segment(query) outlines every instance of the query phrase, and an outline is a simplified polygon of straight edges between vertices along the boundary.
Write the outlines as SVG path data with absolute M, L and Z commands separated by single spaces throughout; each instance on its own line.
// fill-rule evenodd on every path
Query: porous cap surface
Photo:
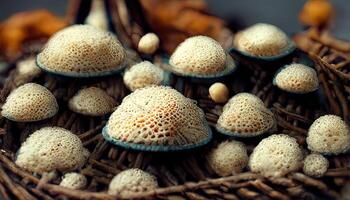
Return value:
M 258 23 L 238 33 L 237 34 L 234 39 L 234 46 L 239 50 L 257 56 L 272 56 L 280 54 L 285 51 L 289 41 L 288 37 L 282 30 L 275 26 L 270 24 Z
M 124 98 L 122 103 L 112 114 L 107 124 L 108 135 L 118 141 L 129 144 L 140 144 L 147 146 L 161 145 L 162 147 L 181 148 L 187 145 L 196 145 L 201 144 L 209 139 L 211 135 L 209 128 L 205 119 L 203 111 L 197 106 L 193 100 L 185 97 L 176 90 L 169 87 L 161 86 L 152 86 L 139 89 Z
M 134 91 L 137 89 L 152 85 L 161 85 L 162 82 L 164 77 L 163 76 L 163 70 L 155 65 L 148 61 L 144 61 L 135 65 L 134 65 L 126 71 L 123 77 L 124 82 L 127 87 L 132 91 Z
M 250 156 L 249 165 L 251 171 L 262 174 L 264 176 L 270 177 L 271 176 L 283 176 L 291 172 L 296 171 L 302 166 L 303 156 L 302 151 L 298 144 L 294 138 L 287 135 L 281 134 L 275 134 L 277 135 L 272 135 L 262 140 L 255 148 Z
M 216 74 L 225 70 L 226 68 L 226 55 L 224 50 L 220 44 L 212 38 L 204 36 L 195 36 L 187 39 L 178 46 L 172 55 L 169 62 L 172 66 L 173 70 L 181 74 L 210 75 Z
M 17 153 L 17 157 L 15 163 L 20 167 L 31 172 L 35 172 L 40 173 L 49 172 L 54 170 L 63 171 L 71 171 L 83 166 L 89 155 L 88 150 L 84 148 L 80 139 L 76 135 L 72 133 L 68 130 L 58 127 L 45 127 L 38 130 L 31 134 L 21 146 Z
M 304 161 L 303 171 L 306 175 L 314 177 L 319 177 L 323 176 L 326 172 L 328 168 L 329 164 L 328 160 L 325 157 L 320 154 L 317 153 L 313 153 L 307 156 L 306 157 Z
M 64 175 L 62 180 L 59 185 L 64 187 L 77 190 L 80 189 L 84 188 L 87 184 L 87 180 L 85 176 L 81 174 L 73 172 L 72 172 Z
M 54 34 L 49 40 L 40 54 L 38 55 L 37 60 L 41 67 L 49 71 L 65 73 L 95 73 L 112 71 L 120 68 L 126 56 L 124 49 L 116 36 L 111 33 L 89 25 L 73 25 L 62 30 Z
M 333 115 L 324 115 L 315 120 L 311 126 L 310 126 L 306 140 L 308 147 L 311 151 L 316 152 L 323 154 L 334 154 L 336 155 L 342 153 L 346 153 L 350 148 L 350 130 L 348 125 L 339 116 Z
M 234 141 L 236 140 L 232 140 L 230 141 L 225 141 L 221 143 L 215 148 L 210 152 L 208 159 L 209 164 L 216 173 L 221 176 L 225 176 L 230 175 L 234 173 L 240 173 L 244 167 L 248 164 L 248 156 L 247 152 L 246 147 L 242 142 Z
M 223 133 L 240 137 L 250 137 L 259 135 L 270 131 L 274 129 L 276 122 L 273 113 L 265 107 L 262 101 L 257 97 L 251 94 L 245 93 L 239 93 L 230 99 L 223 108 L 223 112 L 220 116 L 217 122 L 216 127 L 218 131 Z
M 312 92 L 318 89 L 319 85 L 319 83 L 316 71 L 310 67 L 307 66 L 302 64 L 294 63 L 289 65 L 288 65 L 281 69 L 276 75 L 274 79 L 274 84 L 281 89 L 289 92 L 296 93 L 300 93 L 300 94 Z
M 112 112 L 117 103 L 114 99 L 101 89 L 96 87 L 88 87 L 90 88 L 85 88 L 78 91 L 69 101 L 69 108 L 73 111 L 84 115 L 93 116 L 102 116 L 108 113 Z
M 52 93 L 46 88 L 38 84 L 34 83 L 28 83 L 19 87 L 11 92 L 2 108 L 1 115 L 11 120 L 21 122 L 40 121 L 51 117 L 55 115 L 58 111 L 58 105 L 56 99 Z
M 136 168 L 132 168 L 134 169 L 129 169 L 121 172 L 115 176 L 112 180 L 109 185 L 108 194 L 113 195 L 117 195 L 123 198 L 127 198 L 128 196 L 138 192 L 143 192 L 153 190 L 157 188 L 158 184 L 156 178 L 152 175 L 146 172 Z

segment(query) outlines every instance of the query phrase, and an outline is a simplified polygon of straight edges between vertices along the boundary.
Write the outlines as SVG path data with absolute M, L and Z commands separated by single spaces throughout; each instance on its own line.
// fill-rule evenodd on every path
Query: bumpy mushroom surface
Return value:
M 172 65 L 173 70 L 181 74 L 209 75 L 216 74 L 225 70 L 226 68 L 226 55 L 224 50 L 220 44 L 212 38 L 204 36 L 195 36 L 187 39 L 179 45 L 171 56 L 169 63 Z
M 250 54 L 256 56 L 272 56 L 280 54 L 285 51 L 288 45 L 289 40 L 286 34 L 280 29 L 274 25 L 262 23 L 258 23 L 240 32 L 235 36 L 234 41 L 234 46 L 239 50 Z
M 2 108 L 1 114 L 8 119 L 19 122 L 23 122 L 38 121 L 46 119 L 51 117 L 55 115 L 58 111 L 58 105 L 56 100 L 53 94 L 49 90 L 42 86 L 38 84 L 34 83 L 28 83 L 19 87 L 11 92 Z
M 17 66 L 17 70 L 18 74 L 22 76 L 35 77 L 39 75 L 40 75 L 41 71 L 39 67 L 38 68 L 35 61 L 35 57 L 31 57 L 27 58 L 18 62 L 16 68 Z
M 144 61 L 142 62 L 132 66 L 131 68 L 126 71 L 123 77 L 124 82 L 127 87 L 132 91 L 134 91 L 137 89 L 152 85 L 161 85 L 162 82 L 164 78 L 163 75 L 163 70 L 155 65 L 148 61 Z
M 152 54 L 158 49 L 159 45 L 159 39 L 157 35 L 153 33 L 147 33 L 146 35 L 142 36 L 138 44 L 138 51 L 142 53 L 148 54 Z
M 248 156 L 247 152 L 246 147 L 243 143 L 233 140 L 231 141 L 227 141 L 220 143 L 217 147 L 213 149 L 209 155 L 208 160 L 209 164 L 216 173 L 221 176 L 225 176 L 229 175 L 233 173 L 237 173 L 241 172 L 243 168 L 247 165 L 248 161 Z
M 87 180 L 85 176 L 81 174 L 73 172 L 72 173 L 68 173 L 64 175 L 62 180 L 59 185 L 67 188 L 74 189 L 83 189 L 87 184 Z
M 217 103 L 223 103 L 227 102 L 227 101 L 229 97 L 229 90 L 225 84 L 217 82 L 217 83 L 212 84 L 209 89 L 209 95 L 212 100 Z
M 312 92 L 318 89 L 319 85 L 319 83 L 316 71 L 310 67 L 307 66 L 302 64 L 294 63 L 293 63 L 282 68 L 276 75 L 273 82 L 276 86 L 283 90 L 293 93 L 298 93 L 300 94 Z
M 272 131 L 275 126 L 275 119 L 273 113 L 265 107 L 262 101 L 257 97 L 251 94 L 245 93 L 239 93 L 230 99 L 223 108 L 223 112 L 220 116 L 217 122 L 216 127 L 219 132 L 222 133 L 239 137 L 250 137 L 259 135 L 267 132 Z
M 118 70 L 122 67 L 124 67 L 123 63 L 126 56 L 124 49 L 118 40 L 116 36 L 111 33 L 102 30 L 89 25 L 73 25 L 54 34 L 47 43 L 41 53 L 37 57 L 37 64 L 44 70 L 61 74 L 73 74 L 77 76 L 84 74 L 87 75 L 96 75 Z
M 329 164 L 328 160 L 323 156 L 321 154 L 315 153 L 313 153 L 307 156 L 306 157 L 304 161 L 303 171 L 306 175 L 315 177 L 319 177 L 323 176 L 326 172 L 328 168 Z
M 101 89 L 96 87 L 88 87 L 90 88 L 85 88 L 78 91 L 69 101 L 69 108 L 73 111 L 84 115 L 93 116 L 102 116 L 108 113 L 112 112 L 117 103 L 114 99 Z
M 68 130 L 58 127 L 45 127 L 38 130 L 31 134 L 21 146 L 17 153 L 17 157 L 15 163 L 20 167 L 32 172 L 42 173 L 51 171 L 56 170 L 64 172 L 65 171 L 69 171 L 77 169 L 82 166 L 83 166 L 89 155 L 88 150 L 83 147 L 82 143 L 79 138 Z
M 169 87 L 161 86 L 152 86 L 139 89 L 124 98 L 122 103 L 112 114 L 103 132 L 106 139 L 118 145 L 130 148 L 153 151 L 182 150 L 196 147 L 207 143 L 211 137 L 211 132 L 205 119 L 203 111 L 190 99 L 185 97 L 176 90 Z
M 251 171 L 262 174 L 264 176 L 270 177 L 271 176 L 283 176 L 291 172 L 299 170 L 302 165 L 303 156 L 302 151 L 298 144 L 294 138 L 287 135 L 281 134 L 272 135 L 262 140 L 255 148 L 250 156 L 249 165 Z
M 350 148 L 350 130 L 348 125 L 339 116 L 331 115 L 324 115 L 314 121 L 312 125 L 310 126 L 306 140 L 308 147 L 311 151 L 316 152 L 323 154 L 332 154 L 336 155 L 342 153 L 346 153 Z
M 152 175 L 146 172 L 139 169 L 133 168 L 135 169 L 129 169 L 121 172 L 115 176 L 112 180 L 109 185 L 108 193 L 111 195 L 117 195 L 121 197 L 122 198 L 126 198 L 130 195 L 139 192 L 143 192 L 153 190 L 157 188 L 158 184 L 156 178 Z

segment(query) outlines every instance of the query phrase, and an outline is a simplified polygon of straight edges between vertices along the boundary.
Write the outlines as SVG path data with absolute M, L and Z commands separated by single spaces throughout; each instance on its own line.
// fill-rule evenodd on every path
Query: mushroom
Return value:
M 223 103 L 227 102 L 227 101 L 229 97 L 229 91 L 226 85 L 222 83 L 217 82 L 217 83 L 212 84 L 209 88 L 209 95 L 212 100 L 217 103 Z
M 333 115 L 324 115 L 315 120 L 310 127 L 308 133 L 306 140 L 308 147 L 311 151 L 316 152 L 323 154 L 333 154 L 335 155 L 348 152 L 350 148 L 350 131 L 349 127 L 339 116 Z
M 135 91 L 137 89 L 152 85 L 161 85 L 162 82 L 164 78 L 163 71 L 162 69 L 156 66 L 150 62 L 148 61 L 144 61 L 142 62 L 132 66 L 130 69 L 126 70 L 126 71 L 123 77 L 124 83 L 131 91 Z
M 39 84 L 33 83 L 28 83 L 19 87 L 11 92 L 2 108 L 1 114 L 6 118 L 13 121 L 22 122 L 40 121 L 51 117 L 55 115 L 58 111 L 58 105 L 56 99 L 52 93 L 47 89 Z
M 108 19 L 105 6 L 103 0 L 93 0 L 91 4 L 91 8 L 89 14 L 86 18 L 85 23 L 100 29 L 103 30 L 107 31 L 108 29 Z
M 161 86 L 150 86 L 145 88 L 139 89 L 124 98 L 122 103 L 112 114 L 108 121 L 106 126 L 103 131 L 103 137 L 114 144 L 128 148 L 147 151 L 174 151 L 194 148 L 208 143 L 212 136 L 212 134 L 204 115 L 204 112 L 197 106 L 193 100 L 185 97 L 176 90 L 169 87 Z
M 57 170 L 62 172 L 71 171 L 82 167 L 85 163 L 89 155 L 89 151 L 83 147 L 81 140 L 76 135 L 65 129 L 58 127 L 44 127 L 31 134 L 21 146 L 17 153 L 17 157 L 15 163 L 20 167 L 31 172 L 42 173 Z
M 283 176 L 291 172 L 296 171 L 300 169 L 302 165 L 303 155 L 302 151 L 297 142 L 294 138 L 284 134 L 275 134 L 277 135 L 272 135 L 260 141 L 260 142 L 255 148 L 250 156 L 249 163 L 248 165 L 252 172 L 259 173 L 267 177 L 274 177 Z
M 324 175 L 327 171 L 329 164 L 328 160 L 323 156 L 321 154 L 315 153 L 313 153 L 307 156 L 306 157 L 304 161 L 303 171 L 306 175 L 316 177 L 320 177 Z
M 296 63 L 292 63 L 294 64 L 287 65 L 279 70 L 276 74 L 272 83 L 282 90 L 284 90 L 291 93 L 302 94 L 312 92 L 318 89 L 319 85 L 319 83 L 316 71 L 312 68 L 302 64 Z
M 233 173 L 240 173 L 244 167 L 246 167 L 249 158 L 247 152 L 246 146 L 241 142 L 235 141 L 236 140 L 232 140 L 230 141 L 225 141 L 221 143 L 215 148 L 210 152 L 208 159 L 209 164 L 216 173 L 221 176 L 225 176 L 230 175 Z
M 83 189 L 87 184 L 87 180 L 85 176 L 81 174 L 73 172 L 69 173 L 68 173 L 63 176 L 62 180 L 59 185 L 63 187 L 64 187 L 76 190 L 81 189 Z
M 159 187 L 156 178 L 152 175 L 146 172 L 136 168 L 132 168 L 132 169 L 125 170 L 116 175 L 112 180 L 109 185 L 108 192 L 108 194 L 113 195 L 117 195 L 122 198 L 128 198 L 130 194 L 131 195 L 140 192 L 145 192 L 153 190 Z
M 110 96 L 104 91 L 102 89 L 95 87 L 88 87 L 90 88 L 85 88 L 78 91 L 69 101 L 69 106 L 70 110 L 74 111 L 74 112 L 89 116 L 102 116 L 106 114 L 111 113 L 117 104 L 117 102 Z
M 20 76 L 31 77 L 33 78 L 39 76 L 41 72 L 40 68 L 38 68 L 35 61 L 35 57 L 29 57 L 25 59 L 18 62 L 16 68 L 17 68 L 17 72 Z
M 251 94 L 245 93 L 239 93 L 230 99 L 224 106 L 223 111 L 218 120 L 216 126 L 217 131 L 223 134 L 231 136 L 244 137 L 253 137 L 264 133 L 271 132 L 275 129 L 276 124 L 274 116 L 272 112 L 266 108 L 261 100 L 257 97 Z
M 159 46 L 159 39 L 157 35 L 153 33 L 147 33 L 146 35 L 142 36 L 138 44 L 138 51 L 142 53 L 148 54 L 152 55 L 151 54 L 155 53 Z
M 53 35 L 49 40 L 41 52 L 37 57 L 37 62 L 38 66 L 47 72 L 64 76 L 79 77 L 87 77 L 108 75 L 113 73 L 117 73 L 125 67 L 125 60 L 126 54 L 123 47 L 114 34 L 102 30 L 89 25 L 74 25 L 61 30 Z

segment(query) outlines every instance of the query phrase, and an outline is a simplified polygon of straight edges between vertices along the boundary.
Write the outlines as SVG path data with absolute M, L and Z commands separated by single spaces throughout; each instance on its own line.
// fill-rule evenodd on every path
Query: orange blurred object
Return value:
M 329 22 L 332 17 L 333 13 L 333 7 L 329 1 L 327 0 L 310 0 L 305 3 L 305 4 L 302 10 L 299 15 L 299 19 L 304 25 L 313 26 L 320 26 L 325 25 Z
M 7 58 L 14 58 L 20 54 L 23 43 L 30 40 L 34 39 L 43 38 L 47 38 L 57 31 L 67 26 L 67 22 L 64 20 L 57 17 L 48 11 L 46 10 L 34 10 L 36 11 L 21 12 L 14 15 L 9 18 L 5 21 L 0 24 L 0 48 L 1 50 Z

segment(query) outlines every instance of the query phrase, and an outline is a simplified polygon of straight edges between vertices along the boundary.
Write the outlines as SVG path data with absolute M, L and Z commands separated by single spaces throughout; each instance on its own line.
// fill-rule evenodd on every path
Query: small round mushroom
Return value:
M 349 127 L 339 116 L 333 115 L 324 115 L 314 121 L 312 125 L 310 126 L 306 140 L 308 147 L 311 151 L 316 152 L 323 154 L 332 154 L 336 155 L 342 153 L 346 153 L 350 148 L 350 131 Z
M 306 157 L 304 161 L 303 171 L 306 175 L 315 177 L 319 177 L 323 176 L 326 172 L 328 168 L 329 164 L 328 160 L 323 156 L 321 154 L 315 153 L 313 153 L 307 156 Z
M 187 98 L 176 90 L 169 87 L 161 86 L 149 86 L 149 87 L 138 89 L 123 99 L 123 101 L 112 114 L 103 132 L 104 138 L 114 144 L 138 150 L 157 151 L 173 151 L 194 148 L 208 143 L 212 136 L 211 131 L 205 118 L 204 113 L 195 103 L 192 99 Z
M 25 59 L 18 62 L 16 68 L 17 68 L 17 72 L 20 76 L 33 77 L 38 77 L 36 76 L 40 75 L 41 71 L 39 67 L 38 68 L 35 61 L 35 57 L 29 57 Z
M 289 40 L 287 35 L 280 29 L 274 25 L 262 23 L 258 23 L 236 34 L 234 41 L 234 45 L 239 51 L 246 52 L 252 55 L 257 56 L 273 56 L 278 55 L 285 51 L 288 45 Z
M 147 33 L 146 35 L 142 36 L 138 44 L 138 51 L 145 54 L 151 54 L 155 53 L 159 46 L 159 43 L 160 41 L 158 37 L 155 33 Z
M 69 106 L 70 110 L 74 111 L 74 112 L 89 116 L 102 116 L 108 113 L 111 113 L 117 104 L 117 102 L 110 96 L 104 91 L 102 89 L 95 87 L 88 87 L 90 88 L 85 88 L 78 91 L 69 101 Z
M 217 83 L 212 84 L 209 89 L 209 93 L 210 97 L 214 102 L 219 103 L 223 103 L 227 102 L 227 101 L 229 97 L 229 91 L 226 85 L 222 83 L 217 82 Z
M 83 166 L 85 163 L 89 155 L 89 151 L 83 147 L 81 140 L 74 134 L 68 130 L 58 127 L 45 127 L 38 130 L 31 134 L 21 146 L 17 153 L 17 157 L 15 163 L 20 167 L 31 172 L 42 173 L 57 170 L 62 172 L 75 170 Z
M 129 169 L 121 172 L 115 176 L 112 180 L 109 185 L 108 194 L 113 195 L 117 195 L 121 197 L 122 198 L 128 198 L 129 195 L 134 194 L 138 192 L 144 192 L 153 190 L 159 187 L 156 178 L 152 175 L 146 172 L 136 168 L 132 168 L 134 169 Z
M 221 176 L 225 176 L 229 175 L 233 173 L 240 173 L 244 167 L 246 167 L 249 158 L 247 152 L 246 147 L 243 143 L 233 140 L 229 141 L 226 141 L 221 143 L 214 149 L 210 152 L 208 159 L 209 164 L 216 173 Z
M 255 148 L 252 153 L 250 157 L 249 164 L 251 171 L 262 174 L 263 176 L 270 177 L 283 176 L 291 172 L 299 170 L 302 165 L 303 158 L 303 154 L 301 149 L 298 144 L 294 138 L 287 135 L 281 134 L 275 134 L 277 135 L 272 135 L 262 140 Z
M 77 190 L 82 189 L 87 185 L 87 180 L 85 176 L 81 174 L 73 172 L 69 173 L 68 173 L 63 176 L 62 180 L 59 185 L 64 187 Z
M 302 94 L 312 92 L 318 89 L 319 85 L 319 83 L 316 71 L 310 67 L 307 66 L 302 64 L 294 63 L 293 64 L 287 65 L 280 70 L 275 76 L 273 83 L 278 87 L 283 90 L 293 93 Z
M 266 133 L 274 130 L 276 124 L 274 116 L 272 112 L 266 108 L 261 100 L 257 97 L 251 94 L 243 93 L 239 93 L 230 99 L 225 105 L 223 111 L 218 120 L 216 125 L 216 129 L 221 133 L 232 136 L 243 137 L 252 137 Z
M 7 98 L 5 103 L 2 107 L 1 115 L 12 121 L 23 122 L 40 121 L 51 117 L 55 115 L 58 111 L 58 105 L 56 99 L 52 93 L 47 89 L 39 84 L 33 83 L 28 83 L 23 85 L 12 91 L 10 95 Z
M 155 65 L 148 61 L 144 61 L 142 62 L 132 66 L 131 68 L 126 71 L 123 77 L 124 83 L 131 91 L 135 91 L 137 89 L 152 85 L 161 85 L 162 82 L 164 78 L 163 74 L 163 70 Z

